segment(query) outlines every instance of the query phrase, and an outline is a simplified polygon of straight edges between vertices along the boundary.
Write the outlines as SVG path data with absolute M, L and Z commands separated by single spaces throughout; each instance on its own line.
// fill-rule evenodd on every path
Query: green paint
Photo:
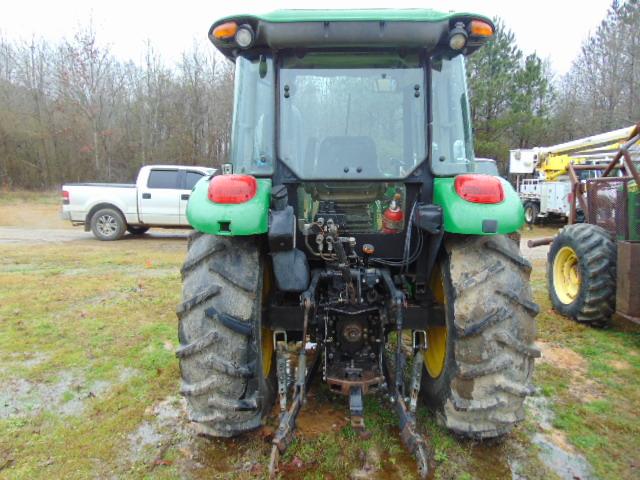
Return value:
M 500 178 L 504 189 L 505 199 L 499 204 L 483 204 L 469 202 L 463 199 L 456 193 L 454 185 L 455 177 L 449 178 L 435 178 L 434 183 L 434 203 L 442 206 L 444 214 L 444 223 L 445 231 L 450 233 L 480 235 L 488 235 L 482 231 L 482 220 L 497 220 L 498 224 L 497 234 L 506 234 L 514 232 L 524 225 L 524 213 L 522 204 L 517 194 L 511 185 L 505 180 Z
M 225 236 L 242 236 L 267 233 L 268 229 L 268 217 L 272 184 L 270 179 L 257 179 L 258 190 L 255 196 L 247 202 L 239 204 L 218 204 L 210 201 L 208 197 L 209 180 L 205 178 L 197 183 L 190 197 L 187 208 L 187 217 L 190 224 L 193 228 L 204 233 Z
M 314 22 L 322 22 L 326 21 L 335 22 L 364 21 L 393 21 L 416 22 L 436 22 L 447 21 L 455 17 L 471 16 L 492 23 L 490 19 L 476 14 L 461 12 L 441 12 L 430 9 L 362 9 L 340 10 L 293 10 L 278 10 L 262 15 L 236 15 L 225 17 L 217 21 L 216 24 L 240 18 L 275 23 Z
M 640 241 L 640 196 L 638 186 L 635 181 L 630 181 L 627 186 L 628 192 L 627 198 L 628 226 L 629 240 L 635 242 Z M 624 240 L 624 234 L 616 236 L 618 240 Z

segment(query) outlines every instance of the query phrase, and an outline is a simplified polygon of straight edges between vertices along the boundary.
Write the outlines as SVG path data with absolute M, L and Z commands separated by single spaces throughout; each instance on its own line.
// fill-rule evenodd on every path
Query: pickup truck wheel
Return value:
M 528 202 L 524 205 L 524 209 L 525 219 L 526 223 L 530 225 L 536 224 L 538 221 L 539 208 L 537 204 L 533 202 Z
M 148 228 L 150 227 L 129 225 L 128 227 L 127 225 L 127 230 L 130 234 L 135 235 L 141 235 L 145 233 L 150 229 Z
M 105 208 L 97 211 L 91 218 L 91 229 L 95 237 L 102 241 L 110 241 L 120 239 L 124 234 L 126 230 L 126 223 L 120 212 L 111 208 Z

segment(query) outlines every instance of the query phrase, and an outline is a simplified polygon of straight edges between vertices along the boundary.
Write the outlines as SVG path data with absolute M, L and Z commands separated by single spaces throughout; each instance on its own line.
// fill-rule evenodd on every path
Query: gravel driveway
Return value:
M 95 240 L 91 232 L 85 232 L 82 228 L 72 229 L 21 228 L 17 227 L 0 227 L 0 244 L 7 243 L 55 243 L 82 240 Z M 157 239 L 171 239 L 182 238 L 186 239 L 189 234 L 190 230 L 171 231 L 155 230 L 143 236 L 135 237 L 128 235 L 123 238 L 128 239 L 142 239 L 146 237 Z

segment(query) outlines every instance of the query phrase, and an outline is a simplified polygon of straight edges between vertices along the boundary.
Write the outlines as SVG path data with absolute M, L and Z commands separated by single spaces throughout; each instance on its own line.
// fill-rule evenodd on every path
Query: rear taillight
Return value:
M 458 195 L 467 201 L 475 203 L 492 204 L 499 203 L 504 200 L 504 189 L 499 179 L 493 176 L 480 174 L 467 174 L 457 176 L 455 180 L 455 189 Z
M 237 204 L 246 202 L 250 200 L 256 195 L 257 189 L 257 184 L 256 180 L 253 176 L 234 174 L 228 175 L 221 175 L 213 177 L 209 184 L 208 193 L 208 197 L 212 202 L 224 204 Z
M 62 197 L 62 202 L 64 205 L 68 205 L 70 203 L 69 192 L 64 190 L 63 189 L 61 193 Z

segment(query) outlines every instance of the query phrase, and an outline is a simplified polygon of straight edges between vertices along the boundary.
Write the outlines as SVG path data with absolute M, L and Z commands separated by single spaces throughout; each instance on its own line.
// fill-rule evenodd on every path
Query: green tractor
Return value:
M 347 396 L 354 428 L 364 428 L 363 395 L 379 391 L 388 395 L 399 418 L 402 440 L 416 457 L 422 476 L 427 474 L 427 447 L 416 426 L 415 408 L 420 398 L 452 432 L 478 439 L 502 436 L 524 417 L 523 399 L 532 392 L 537 305 L 533 302 L 529 281 L 531 266 L 512 237 L 523 224 L 523 210 L 516 191 L 502 177 L 483 174 L 474 157 L 464 59 L 492 37 L 494 26 L 489 19 L 470 13 L 441 13 L 430 10 L 296 10 L 223 18 L 212 25 L 208 37 L 227 58 L 235 62 L 235 88 L 230 160 L 217 174 L 196 183 L 186 211 L 193 229 L 183 270 L 183 303 L 178 307 L 182 393 L 188 401 L 190 416 L 208 436 L 232 437 L 260 426 L 278 400 L 281 422 L 273 440 L 272 471 L 291 440 L 296 420 L 312 377 L 318 371 L 332 392 Z

